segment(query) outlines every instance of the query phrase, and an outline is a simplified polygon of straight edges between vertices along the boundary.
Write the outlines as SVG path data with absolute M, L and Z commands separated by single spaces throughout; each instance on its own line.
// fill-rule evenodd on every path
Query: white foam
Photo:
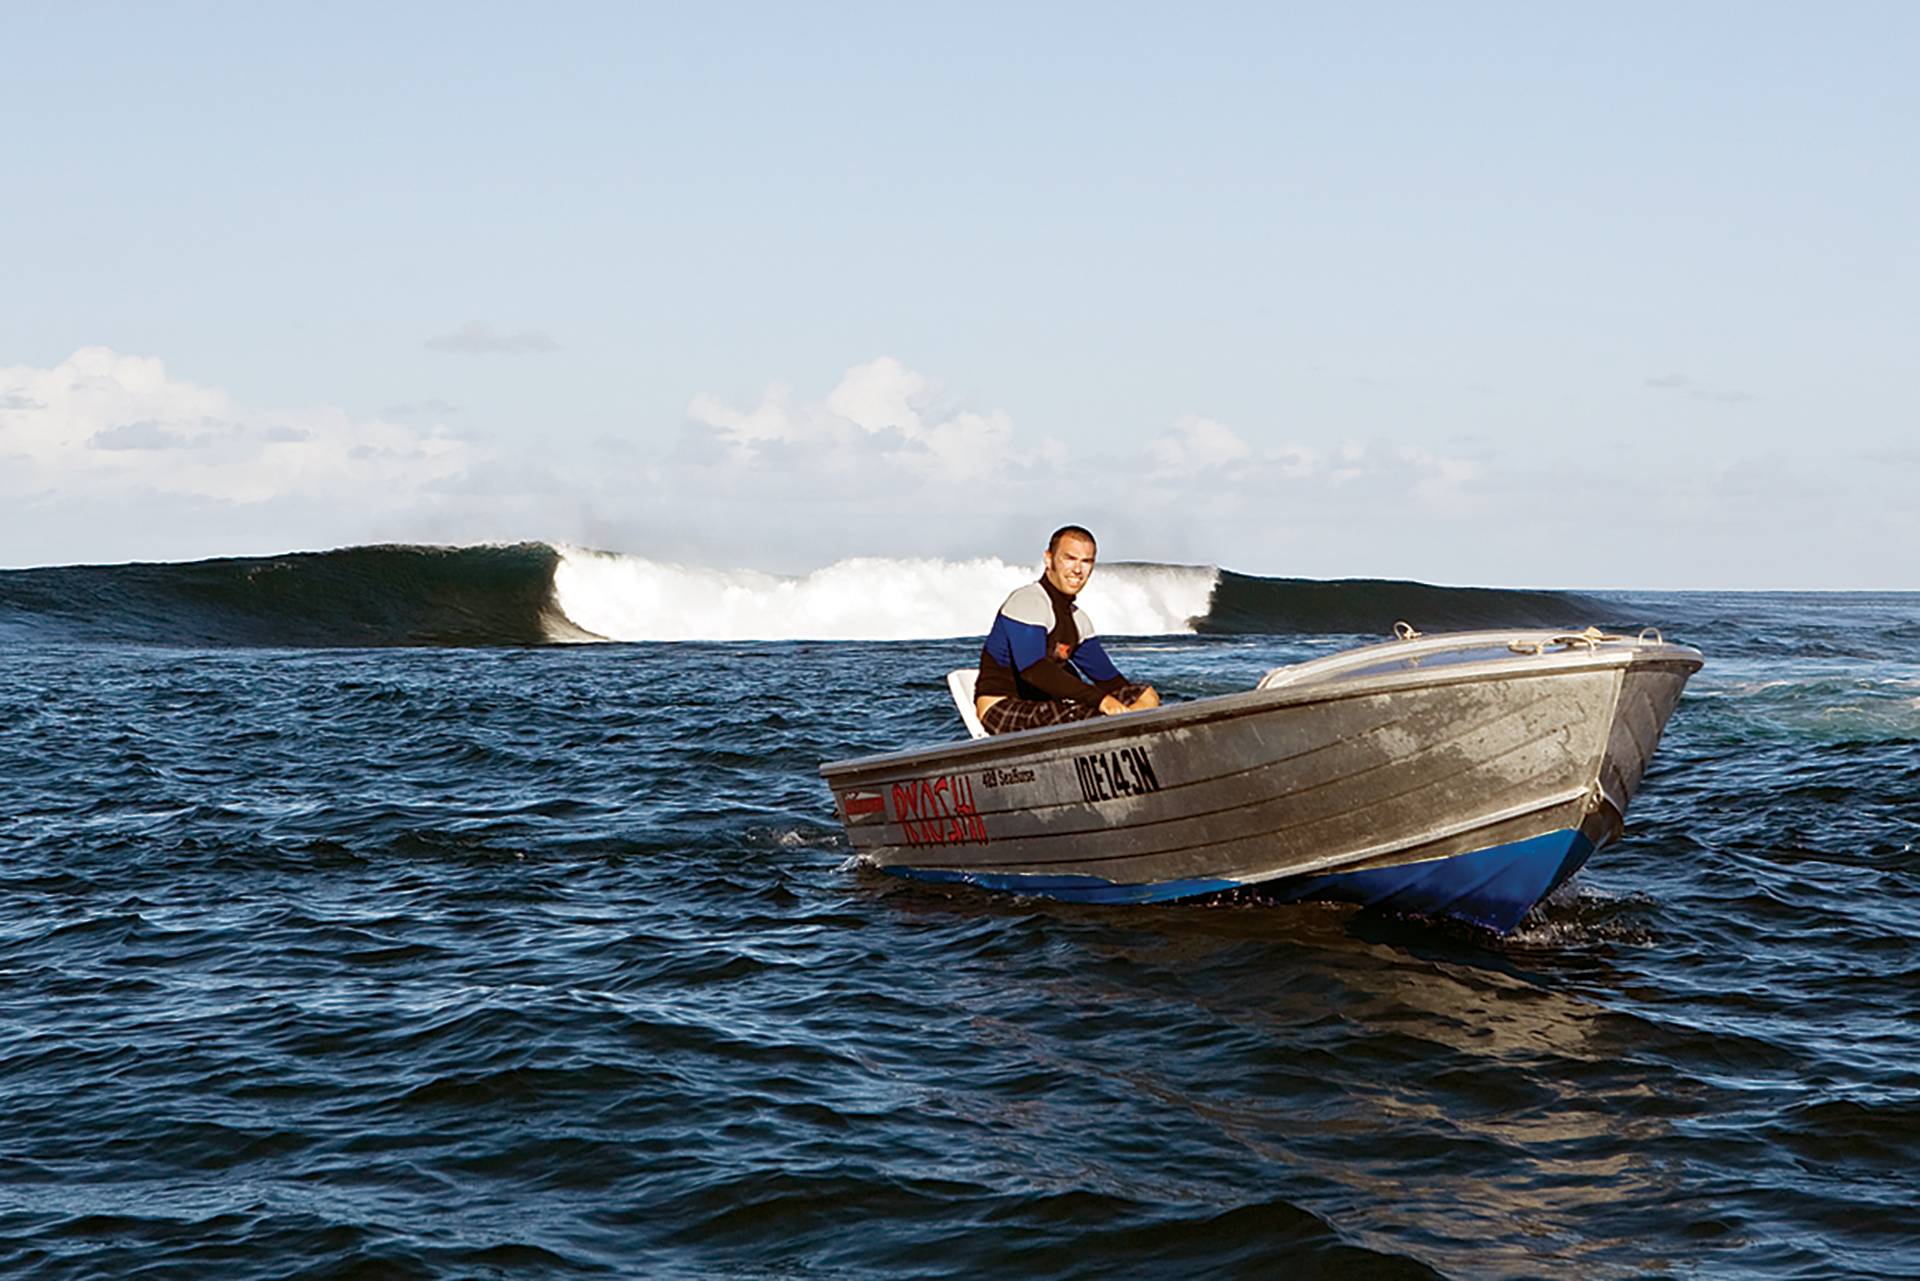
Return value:
M 561 546 L 553 580 L 556 604 L 572 624 L 599 637 L 618 641 L 823 639 L 828 640 L 923 639 L 983 635 L 1006 594 L 1039 576 L 1039 566 L 1009 564 L 996 558 L 958 562 L 930 559 L 855 558 L 793 578 L 751 570 L 694 568 L 632 556 Z M 1189 620 L 1206 613 L 1218 572 L 1209 566 L 1101 565 L 1080 600 L 1101 634 L 1158 635 L 1191 631 Z

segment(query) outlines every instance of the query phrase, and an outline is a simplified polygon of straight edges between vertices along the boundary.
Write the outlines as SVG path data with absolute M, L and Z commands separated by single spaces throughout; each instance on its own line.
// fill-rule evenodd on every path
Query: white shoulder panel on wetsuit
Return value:
M 1051 631 L 1054 621 L 1052 604 L 1045 590 L 1039 583 L 1035 582 L 1019 588 L 1008 597 L 999 612 L 1013 621 L 1040 627 L 1046 631 Z

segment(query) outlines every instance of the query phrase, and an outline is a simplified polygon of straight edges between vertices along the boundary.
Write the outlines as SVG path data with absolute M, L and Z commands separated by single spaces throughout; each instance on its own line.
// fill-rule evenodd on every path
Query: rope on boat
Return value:
M 1620 643 L 1629 640 L 1625 635 L 1606 633 L 1594 625 L 1589 625 L 1580 632 L 1557 634 L 1545 639 L 1533 638 L 1517 638 L 1509 642 L 1507 647 L 1511 652 L 1538 656 L 1545 653 L 1549 646 L 1570 650 L 1580 646 L 1592 653 L 1601 643 Z M 1422 633 L 1405 620 L 1398 620 L 1393 625 L 1392 631 L 1395 640 L 1409 641 L 1422 637 Z M 1635 639 L 1637 643 L 1646 643 L 1650 634 L 1654 644 L 1665 644 L 1658 627 L 1649 626 L 1642 628 Z
M 1569 649 L 1582 646 L 1589 651 L 1596 651 L 1599 644 L 1624 642 L 1627 638 L 1623 635 L 1605 633 L 1590 624 L 1583 632 L 1559 634 L 1546 639 L 1517 639 L 1509 642 L 1508 648 L 1515 653 L 1538 655 L 1544 653 L 1549 645 Z M 1644 641 L 1647 630 L 1653 630 L 1658 640 L 1658 630 L 1649 628 L 1642 631 L 1639 640 Z

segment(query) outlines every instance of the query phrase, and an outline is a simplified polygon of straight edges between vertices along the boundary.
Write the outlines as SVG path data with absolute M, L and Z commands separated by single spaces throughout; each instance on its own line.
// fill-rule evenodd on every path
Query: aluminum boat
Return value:
M 1188 899 L 1248 890 L 1285 900 L 1341 899 L 1396 913 L 1457 918 L 1504 934 L 1623 829 L 1624 816 L 1686 681 L 1704 662 L 1699 650 L 1665 641 L 1652 628 L 1633 638 L 1596 632 L 1481 631 L 1424 636 L 1399 623 L 1394 640 L 1276 669 L 1249 691 L 989 738 L 972 715 L 971 671 L 954 672 L 949 681 L 972 740 L 821 765 L 856 856 L 893 874 L 1069 900 L 1123 904 Z

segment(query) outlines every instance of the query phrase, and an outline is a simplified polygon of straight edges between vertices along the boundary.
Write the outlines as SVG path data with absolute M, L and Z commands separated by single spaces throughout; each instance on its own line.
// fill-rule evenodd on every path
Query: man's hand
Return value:
M 1100 713 L 1104 715 L 1122 714 L 1133 709 L 1110 693 L 1103 696 L 1099 706 Z
M 1148 686 L 1143 691 L 1132 703 L 1127 706 L 1127 710 L 1134 711 L 1140 711 L 1149 710 L 1160 706 L 1160 698 L 1153 687 Z

